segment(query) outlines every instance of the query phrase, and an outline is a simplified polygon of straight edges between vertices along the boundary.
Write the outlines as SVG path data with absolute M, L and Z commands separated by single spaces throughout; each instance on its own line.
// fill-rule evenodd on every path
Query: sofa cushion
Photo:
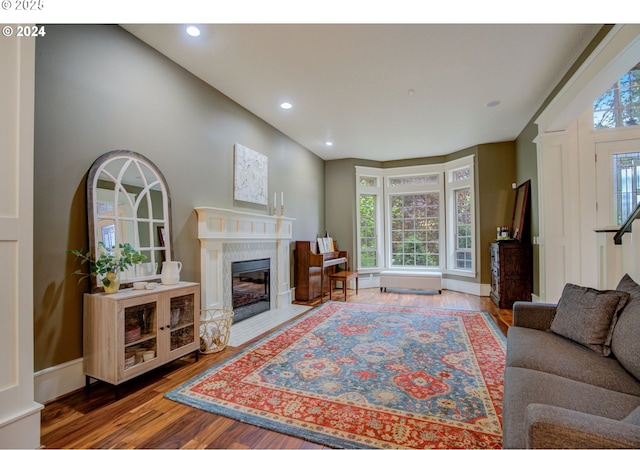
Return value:
M 596 352 L 606 356 L 611 353 L 611 340 L 614 327 L 616 323 L 619 312 L 629 300 L 630 293 L 614 290 L 603 291 L 567 283 L 559 300 L 555 315 L 550 328 L 553 332 L 572 340 L 589 348 Z
M 551 332 L 538 330 L 522 327 L 510 327 L 508 331 L 506 358 L 506 367 L 521 367 L 545 372 L 611 390 L 628 394 L 640 396 L 640 382 L 635 378 L 614 358 L 605 357 L 577 343 Z
M 622 420 L 625 422 L 640 426 L 640 407 L 639 407 L 634 410 L 626 417 Z
M 631 295 L 629 301 L 620 314 L 613 332 L 611 345 L 612 353 L 629 372 L 640 380 L 640 286 L 626 274 L 625 274 L 618 285 L 617 290 L 628 292 Z
M 526 448 L 526 409 L 529 404 L 536 403 L 555 406 L 621 421 L 640 405 L 640 397 L 609 390 L 539 371 L 517 367 L 507 367 L 505 371 L 505 386 L 503 402 L 503 447 L 508 448 Z

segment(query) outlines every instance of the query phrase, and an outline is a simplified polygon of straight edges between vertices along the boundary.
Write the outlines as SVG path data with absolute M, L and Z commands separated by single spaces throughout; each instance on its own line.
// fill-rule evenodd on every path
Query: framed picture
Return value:
M 527 218 L 530 184 L 530 180 L 528 180 L 517 187 L 511 227 L 513 235 L 512 238 L 521 242 L 523 238 L 523 233 L 526 229 L 528 217 Z
M 264 205 L 268 204 L 268 157 L 239 144 L 235 144 L 234 165 L 234 200 L 242 201 Z

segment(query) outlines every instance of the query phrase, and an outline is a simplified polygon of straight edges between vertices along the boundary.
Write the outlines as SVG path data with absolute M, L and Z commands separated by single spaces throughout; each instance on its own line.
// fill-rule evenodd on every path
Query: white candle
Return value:
M 281 206 L 284 206 L 284 198 L 283 194 L 284 195 L 282 191 L 281 194 Z

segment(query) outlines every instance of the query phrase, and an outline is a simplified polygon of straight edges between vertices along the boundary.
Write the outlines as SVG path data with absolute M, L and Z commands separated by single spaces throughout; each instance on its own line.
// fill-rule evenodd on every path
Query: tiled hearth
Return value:
M 243 321 L 233 326 L 229 345 L 238 345 L 303 312 L 309 307 L 291 305 L 292 295 L 290 280 L 290 245 L 292 238 L 292 226 L 294 219 L 281 216 L 272 216 L 208 207 L 197 207 L 196 209 L 198 220 L 198 236 L 201 246 L 201 309 L 213 309 L 232 306 L 231 281 L 231 262 L 252 259 L 271 258 L 271 286 L 270 310 Z
M 289 305 L 289 307 L 269 310 L 258 315 L 244 320 L 242 322 L 233 325 L 228 344 L 230 346 L 238 346 L 262 334 L 311 309 L 313 307 L 301 305 Z

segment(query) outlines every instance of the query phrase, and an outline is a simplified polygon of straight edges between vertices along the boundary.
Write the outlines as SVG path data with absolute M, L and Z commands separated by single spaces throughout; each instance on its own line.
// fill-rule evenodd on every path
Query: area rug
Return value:
M 169 399 L 244 422 L 331 447 L 350 448 L 501 448 L 503 379 L 505 359 L 505 338 L 487 313 L 479 312 L 329 302 L 165 395 Z

